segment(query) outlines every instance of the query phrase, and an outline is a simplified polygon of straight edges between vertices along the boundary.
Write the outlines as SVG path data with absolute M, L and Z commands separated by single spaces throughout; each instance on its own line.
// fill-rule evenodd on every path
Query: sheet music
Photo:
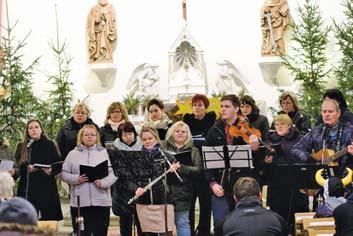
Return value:
M 250 145 L 229 145 L 225 146 L 202 146 L 202 155 L 204 167 L 206 169 L 223 169 L 227 167 L 232 168 L 253 168 L 252 154 L 251 150 Z M 228 153 L 225 153 L 225 150 L 228 150 Z
M 11 160 L 7 160 L 3 159 L 4 160 L 0 160 L 0 170 L 4 170 L 7 171 L 11 169 L 13 169 L 14 163 L 15 162 Z

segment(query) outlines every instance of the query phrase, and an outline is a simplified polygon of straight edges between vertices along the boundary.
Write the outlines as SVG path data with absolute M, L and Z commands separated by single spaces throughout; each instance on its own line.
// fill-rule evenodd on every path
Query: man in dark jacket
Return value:
M 243 177 L 238 179 L 234 186 L 234 197 L 237 203 L 235 210 L 229 214 L 226 218 L 215 230 L 215 236 L 246 236 L 250 235 L 259 236 L 287 236 L 288 234 L 284 219 L 276 213 L 263 207 L 261 201 L 261 194 L 259 185 L 255 179 L 248 177 Z
M 336 230 L 336 236 L 346 236 L 353 235 L 353 193 L 351 193 L 347 198 L 347 202 L 335 208 L 333 212 L 333 216 L 335 220 Z
M 295 145 L 291 151 L 293 157 L 304 162 L 313 162 L 311 155 L 312 150 L 316 152 L 326 148 L 337 152 L 346 148 L 348 153 L 349 154 L 343 155 L 347 152 L 342 152 L 342 155 L 337 156 L 339 165 L 337 172 L 335 171 L 336 176 L 341 174 L 347 166 L 349 167 L 353 166 L 353 146 L 352 142 L 353 138 L 353 126 L 348 123 L 343 123 L 339 121 L 341 113 L 340 107 L 336 100 L 327 98 L 323 102 L 321 108 L 321 114 L 324 123 L 314 128 L 307 134 Z M 327 161 L 325 158 L 323 161 Z

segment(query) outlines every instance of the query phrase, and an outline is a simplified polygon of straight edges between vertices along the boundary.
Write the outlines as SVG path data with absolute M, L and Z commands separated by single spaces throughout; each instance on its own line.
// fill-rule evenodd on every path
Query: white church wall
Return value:
M 126 85 L 131 74 L 135 67 L 144 62 L 160 65 L 157 71 L 161 79 L 161 89 L 160 97 L 167 98 L 168 51 L 184 25 L 182 18 L 181 0 L 168 1 L 164 0 L 130 0 L 108 1 L 114 5 L 117 17 L 118 39 L 117 47 L 114 54 L 114 62 L 117 66 L 117 72 L 114 85 L 110 90 L 104 93 L 88 93 L 92 87 L 100 86 L 99 81 L 88 81 L 87 73 L 86 19 L 91 7 L 96 4 L 96 0 L 75 1 L 65 0 L 38 0 L 34 1 L 18 0 L 8 0 L 10 20 L 12 24 L 17 20 L 19 21 L 15 29 L 15 35 L 18 40 L 22 38 L 31 30 L 24 53 L 24 63 L 28 64 L 36 57 L 41 56 L 39 70 L 34 77 L 34 87 L 36 95 L 46 97 L 45 91 L 49 89 L 46 76 L 40 71 L 55 72 L 54 59 L 48 45 L 48 40 L 55 37 L 55 18 L 54 3 L 57 3 L 58 9 L 60 38 L 67 41 L 69 54 L 73 59 L 71 66 L 72 70 L 70 78 L 75 83 L 75 99 L 82 99 L 89 95 L 89 104 L 93 111 L 92 117 L 99 125 L 103 123 L 106 109 L 110 102 L 122 99 L 126 91 Z M 277 88 L 271 86 L 264 82 L 258 63 L 260 56 L 261 43 L 260 12 L 263 2 L 258 0 L 241 1 L 227 0 L 188 0 L 188 29 L 204 51 L 210 94 L 215 87 L 215 82 L 218 77 L 219 69 L 217 62 L 225 59 L 231 61 L 243 76 L 250 81 L 249 89 L 252 95 L 257 99 L 265 100 L 268 104 L 276 106 Z M 331 1 L 317 0 L 324 17 L 328 22 L 333 18 L 340 21 L 343 15 L 341 1 Z M 304 0 L 288 0 L 294 20 L 298 17 L 294 10 L 298 4 L 303 4 Z M 332 40 L 330 56 L 334 62 L 338 56 L 337 47 Z M 5 11 L 3 13 L 3 24 L 7 25 Z M 294 85 L 288 89 L 295 89 Z

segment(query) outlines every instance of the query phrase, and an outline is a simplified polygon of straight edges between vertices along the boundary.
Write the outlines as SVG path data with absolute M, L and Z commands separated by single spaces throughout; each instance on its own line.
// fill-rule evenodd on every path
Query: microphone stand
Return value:
M 84 231 L 84 220 L 82 216 L 81 218 L 80 209 L 80 197 L 78 194 L 77 199 L 77 212 L 78 212 L 76 220 L 77 226 L 77 235 L 80 236 L 81 236 L 81 231 Z
M 31 162 L 31 157 L 32 149 L 31 145 L 33 142 L 32 140 L 34 139 L 30 139 L 29 143 L 27 144 L 28 152 L 28 161 L 27 172 L 26 187 L 26 193 L 25 191 L 26 200 L 28 200 L 29 184 L 29 170 L 28 168 Z

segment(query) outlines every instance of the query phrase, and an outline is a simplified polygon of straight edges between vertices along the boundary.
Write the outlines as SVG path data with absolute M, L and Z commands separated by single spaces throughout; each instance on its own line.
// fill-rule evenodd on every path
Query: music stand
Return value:
M 251 150 L 250 145 L 225 145 L 223 146 L 202 146 L 202 152 L 203 166 L 205 170 L 220 169 L 231 168 L 235 168 L 239 169 L 240 168 L 253 169 L 253 163 L 252 154 Z

